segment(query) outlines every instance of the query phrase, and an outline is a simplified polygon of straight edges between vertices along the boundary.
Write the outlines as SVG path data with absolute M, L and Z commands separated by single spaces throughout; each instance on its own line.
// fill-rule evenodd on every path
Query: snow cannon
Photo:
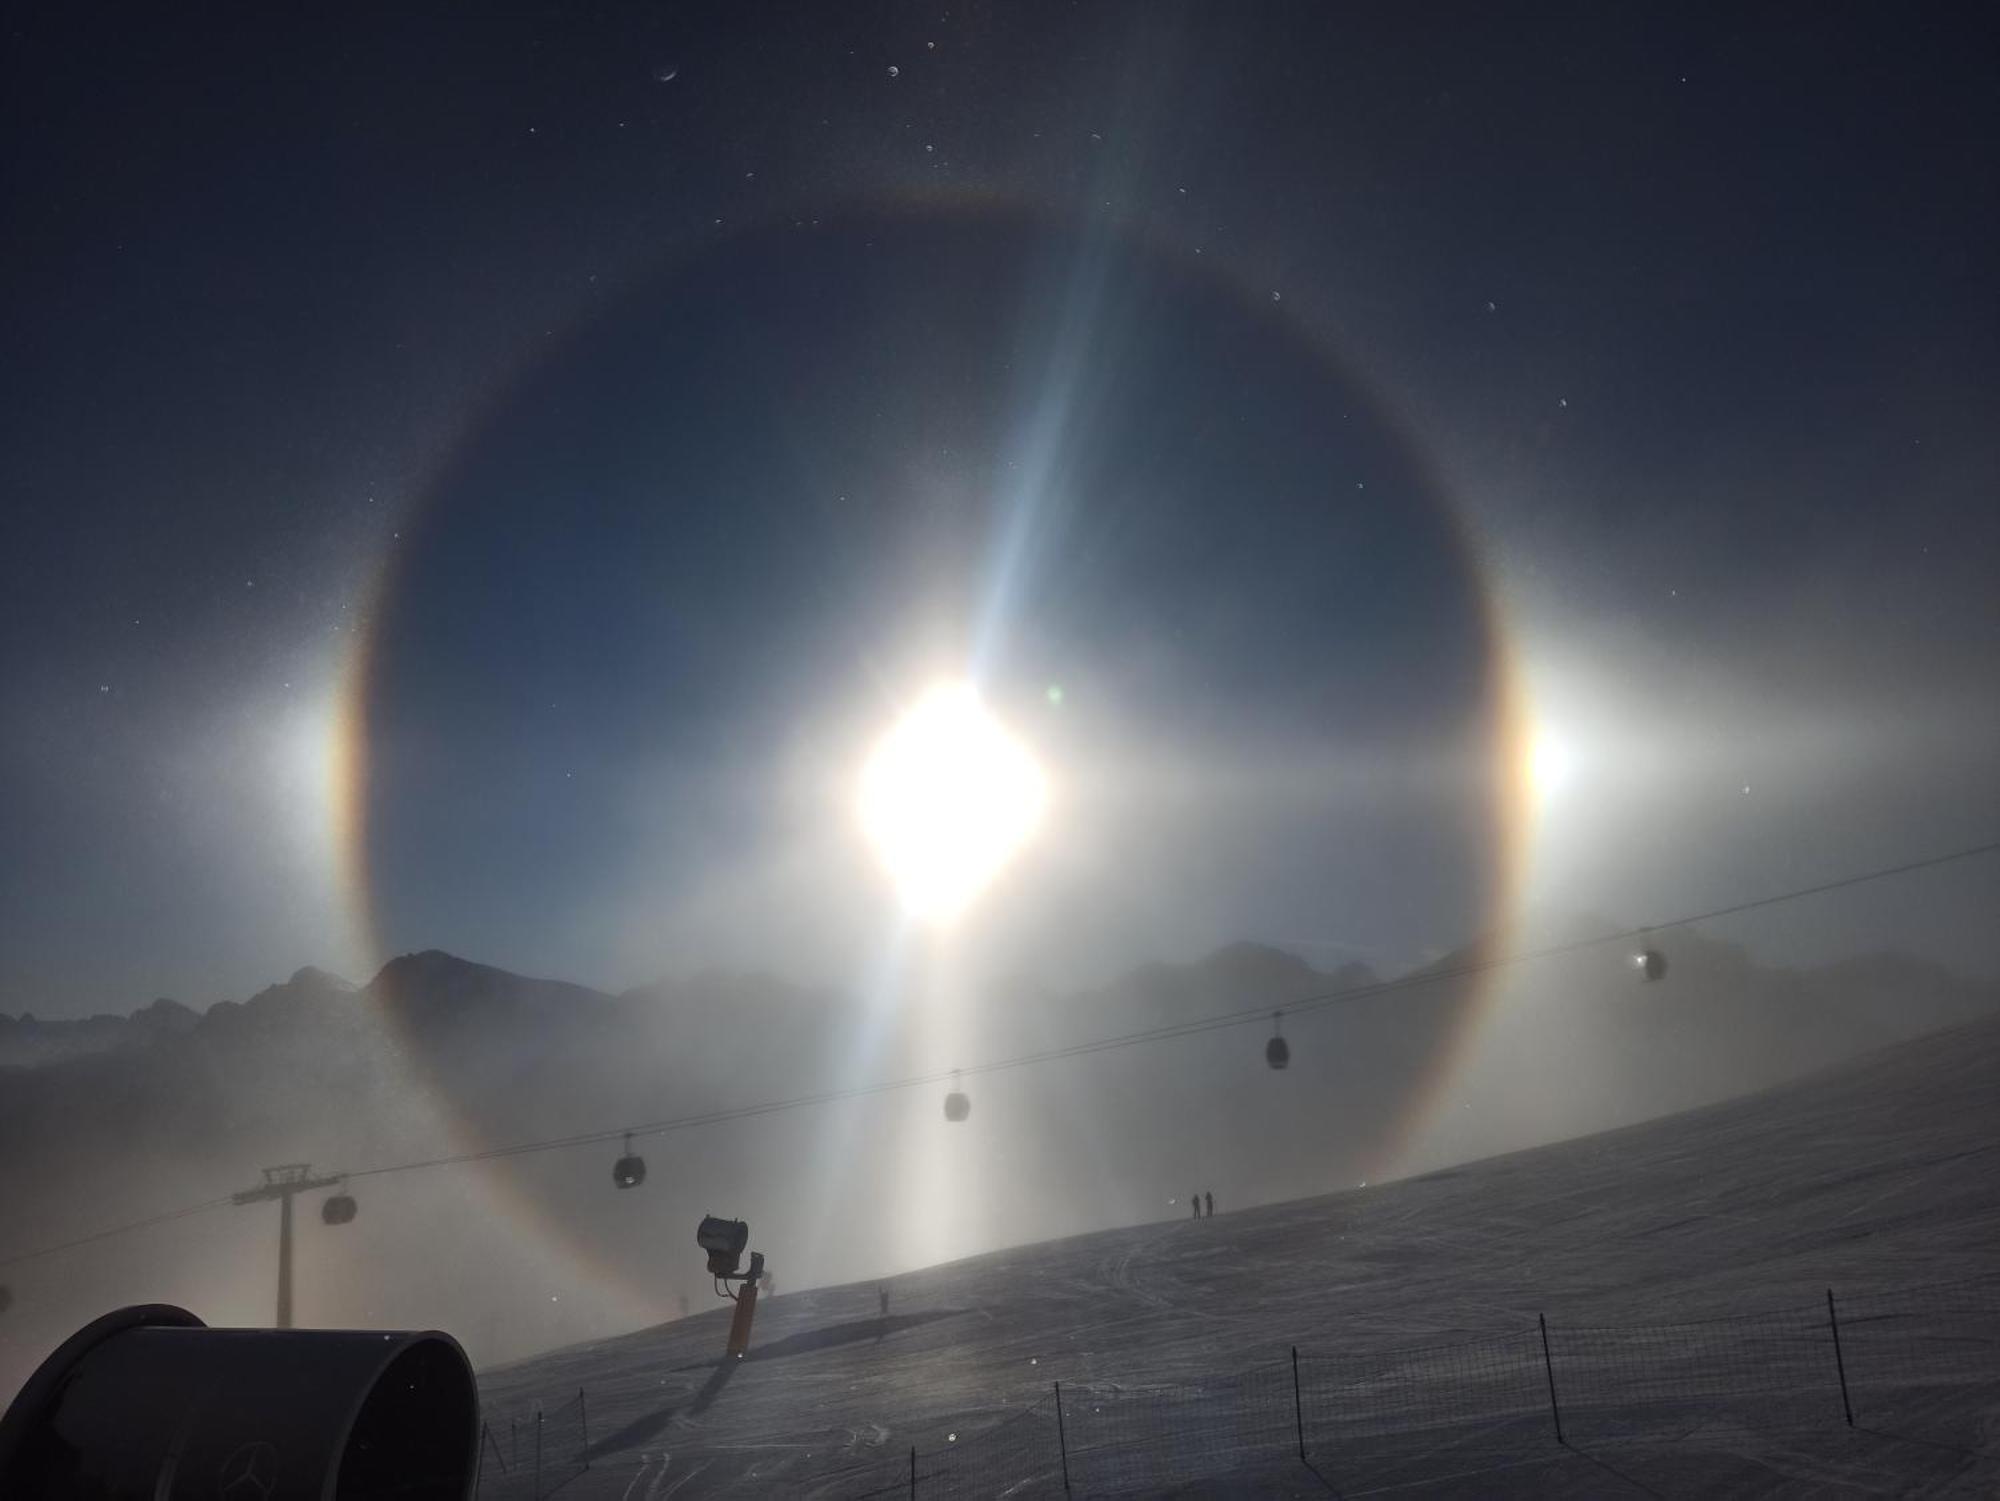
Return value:
M 718 1295 L 736 1303 L 725 1350 L 725 1359 L 743 1359 L 748 1349 L 760 1283 L 765 1276 L 764 1255 L 759 1252 L 751 1253 L 747 1272 L 737 1270 L 749 1238 L 747 1222 L 722 1219 L 711 1215 L 704 1218 L 697 1232 L 697 1242 L 708 1255 L 708 1268 L 716 1282 Z M 730 1290 L 730 1283 L 741 1283 L 740 1290 Z
M 707 1253 L 709 1271 L 713 1277 L 735 1276 L 748 1241 L 749 1230 L 746 1222 L 706 1216 L 701 1223 L 697 1235 L 697 1244 Z
M 270 1501 L 310 1497 L 389 1496 L 464 1501 L 474 1493 L 479 1418 L 473 1373 L 458 1343 L 444 1333 L 210 1328 L 190 1312 L 166 1304 L 128 1307 L 95 1320 L 60 1346 L 23 1386 L 0 1421 L 0 1493 L 13 1501 L 50 1501 L 81 1496 L 126 1501 L 196 1493 Z

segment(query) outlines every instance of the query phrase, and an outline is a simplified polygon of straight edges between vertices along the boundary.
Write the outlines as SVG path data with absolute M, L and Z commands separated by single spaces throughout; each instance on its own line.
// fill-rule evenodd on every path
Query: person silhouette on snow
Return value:
M 1203 1196 L 1204 1202 L 1204 1218 L 1212 1218 L 1214 1214 L 1214 1205 L 1212 1192 L 1204 1192 Z
M 1201 1197 L 1199 1191 L 1191 1197 L 1192 1209 L 1192 1217 L 1196 1220 L 1202 1219 L 1202 1210 Z

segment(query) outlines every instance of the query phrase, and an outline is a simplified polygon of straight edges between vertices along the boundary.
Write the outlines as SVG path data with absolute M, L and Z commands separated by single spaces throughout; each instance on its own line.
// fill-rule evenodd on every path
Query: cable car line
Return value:
M 228 1206 L 232 1203 L 232 1195 L 218 1197 L 87 1234 L 71 1240 L 0 1260 L 0 1267 L 9 1266 L 79 1248 L 106 1239 Z
M 655 1121 L 347 1171 L 338 1176 L 350 1180 L 516 1157 L 668 1133 L 929 1086 L 971 1075 L 996 1074 L 1069 1058 L 1225 1029 L 1271 1018 L 1273 1012 L 1263 1006 L 1066 1045 L 1009 1058 L 777 1100 L 717 1109 Z M 1610 933 L 1511 953 L 1475 958 L 1406 975 L 1305 996 L 1284 1004 L 1283 1012 L 1314 1011 L 1484 973 L 1504 967 L 1650 938 L 1656 934 L 2000 852 L 2000 839 L 1945 853 Z M 0 1260 L 2 1268 L 231 1204 L 232 1196 L 224 1196 Z

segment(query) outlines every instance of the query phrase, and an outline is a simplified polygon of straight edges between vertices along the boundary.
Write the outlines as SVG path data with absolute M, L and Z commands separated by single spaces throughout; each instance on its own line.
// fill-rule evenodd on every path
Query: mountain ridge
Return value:
M 528 975 L 435 948 L 394 955 L 363 985 L 309 964 L 243 1000 L 221 999 L 198 1011 L 173 998 L 160 997 L 128 1013 L 102 1012 L 80 1018 L 49 1019 L 0 1013 L 0 1068 L 30 1068 L 89 1054 L 148 1045 L 158 1040 L 223 1025 L 274 1024 L 277 1013 L 372 1000 L 400 1019 L 422 1024 L 466 1019 L 472 1008 L 501 1004 L 530 1016 L 550 1007 L 640 1007 L 679 1013 L 748 1001 L 797 1011 L 852 1006 L 852 998 L 836 988 L 803 984 L 758 970 L 714 970 L 662 978 L 614 992 L 560 979 Z M 1384 976 L 1360 961 L 1325 970 L 1281 945 L 1239 939 L 1187 962 L 1146 961 L 1105 982 L 1058 997 L 1044 989 L 1036 992 L 1070 1007 L 1127 1005 L 1175 1021 L 1216 988 L 1292 986 L 1283 1004 L 1327 1000 L 1346 990 L 1399 989 L 1488 967 L 1481 942 L 1474 941 L 1396 975 Z M 1875 990 L 1916 987 L 1961 998 L 1943 1009 L 1973 1015 L 1981 1007 L 1962 998 L 1984 993 L 1987 1005 L 2000 1009 L 2000 984 L 1968 978 L 1929 958 L 1894 949 L 1850 956 L 1808 969 L 1761 964 L 1741 945 L 1729 945 L 1738 963 L 1771 976 L 1860 982 Z M 1593 944 L 1624 931 L 1591 913 L 1559 918 L 1566 943 Z M 1700 938 L 1698 948 L 1711 950 L 1719 941 Z

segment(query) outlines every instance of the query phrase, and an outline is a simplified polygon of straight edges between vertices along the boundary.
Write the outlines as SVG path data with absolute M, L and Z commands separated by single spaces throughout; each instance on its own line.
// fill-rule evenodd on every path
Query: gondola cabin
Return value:
M 1282 1012 L 1273 1015 L 1274 1034 L 1267 1042 L 1265 1056 L 1268 1067 L 1274 1070 L 1283 1070 L 1288 1067 L 1290 1059 L 1290 1051 L 1288 1043 L 1282 1034 Z
M 622 1190 L 636 1187 L 644 1182 L 647 1169 L 643 1158 L 632 1151 L 630 1135 L 625 1138 L 623 1153 L 614 1163 L 612 1175 L 615 1185 Z
M 945 1098 L 944 1105 L 944 1114 L 947 1121 L 953 1123 L 962 1123 L 970 1116 L 970 1097 L 963 1091 L 958 1070 L 952 1072 L 951 1087 Z

